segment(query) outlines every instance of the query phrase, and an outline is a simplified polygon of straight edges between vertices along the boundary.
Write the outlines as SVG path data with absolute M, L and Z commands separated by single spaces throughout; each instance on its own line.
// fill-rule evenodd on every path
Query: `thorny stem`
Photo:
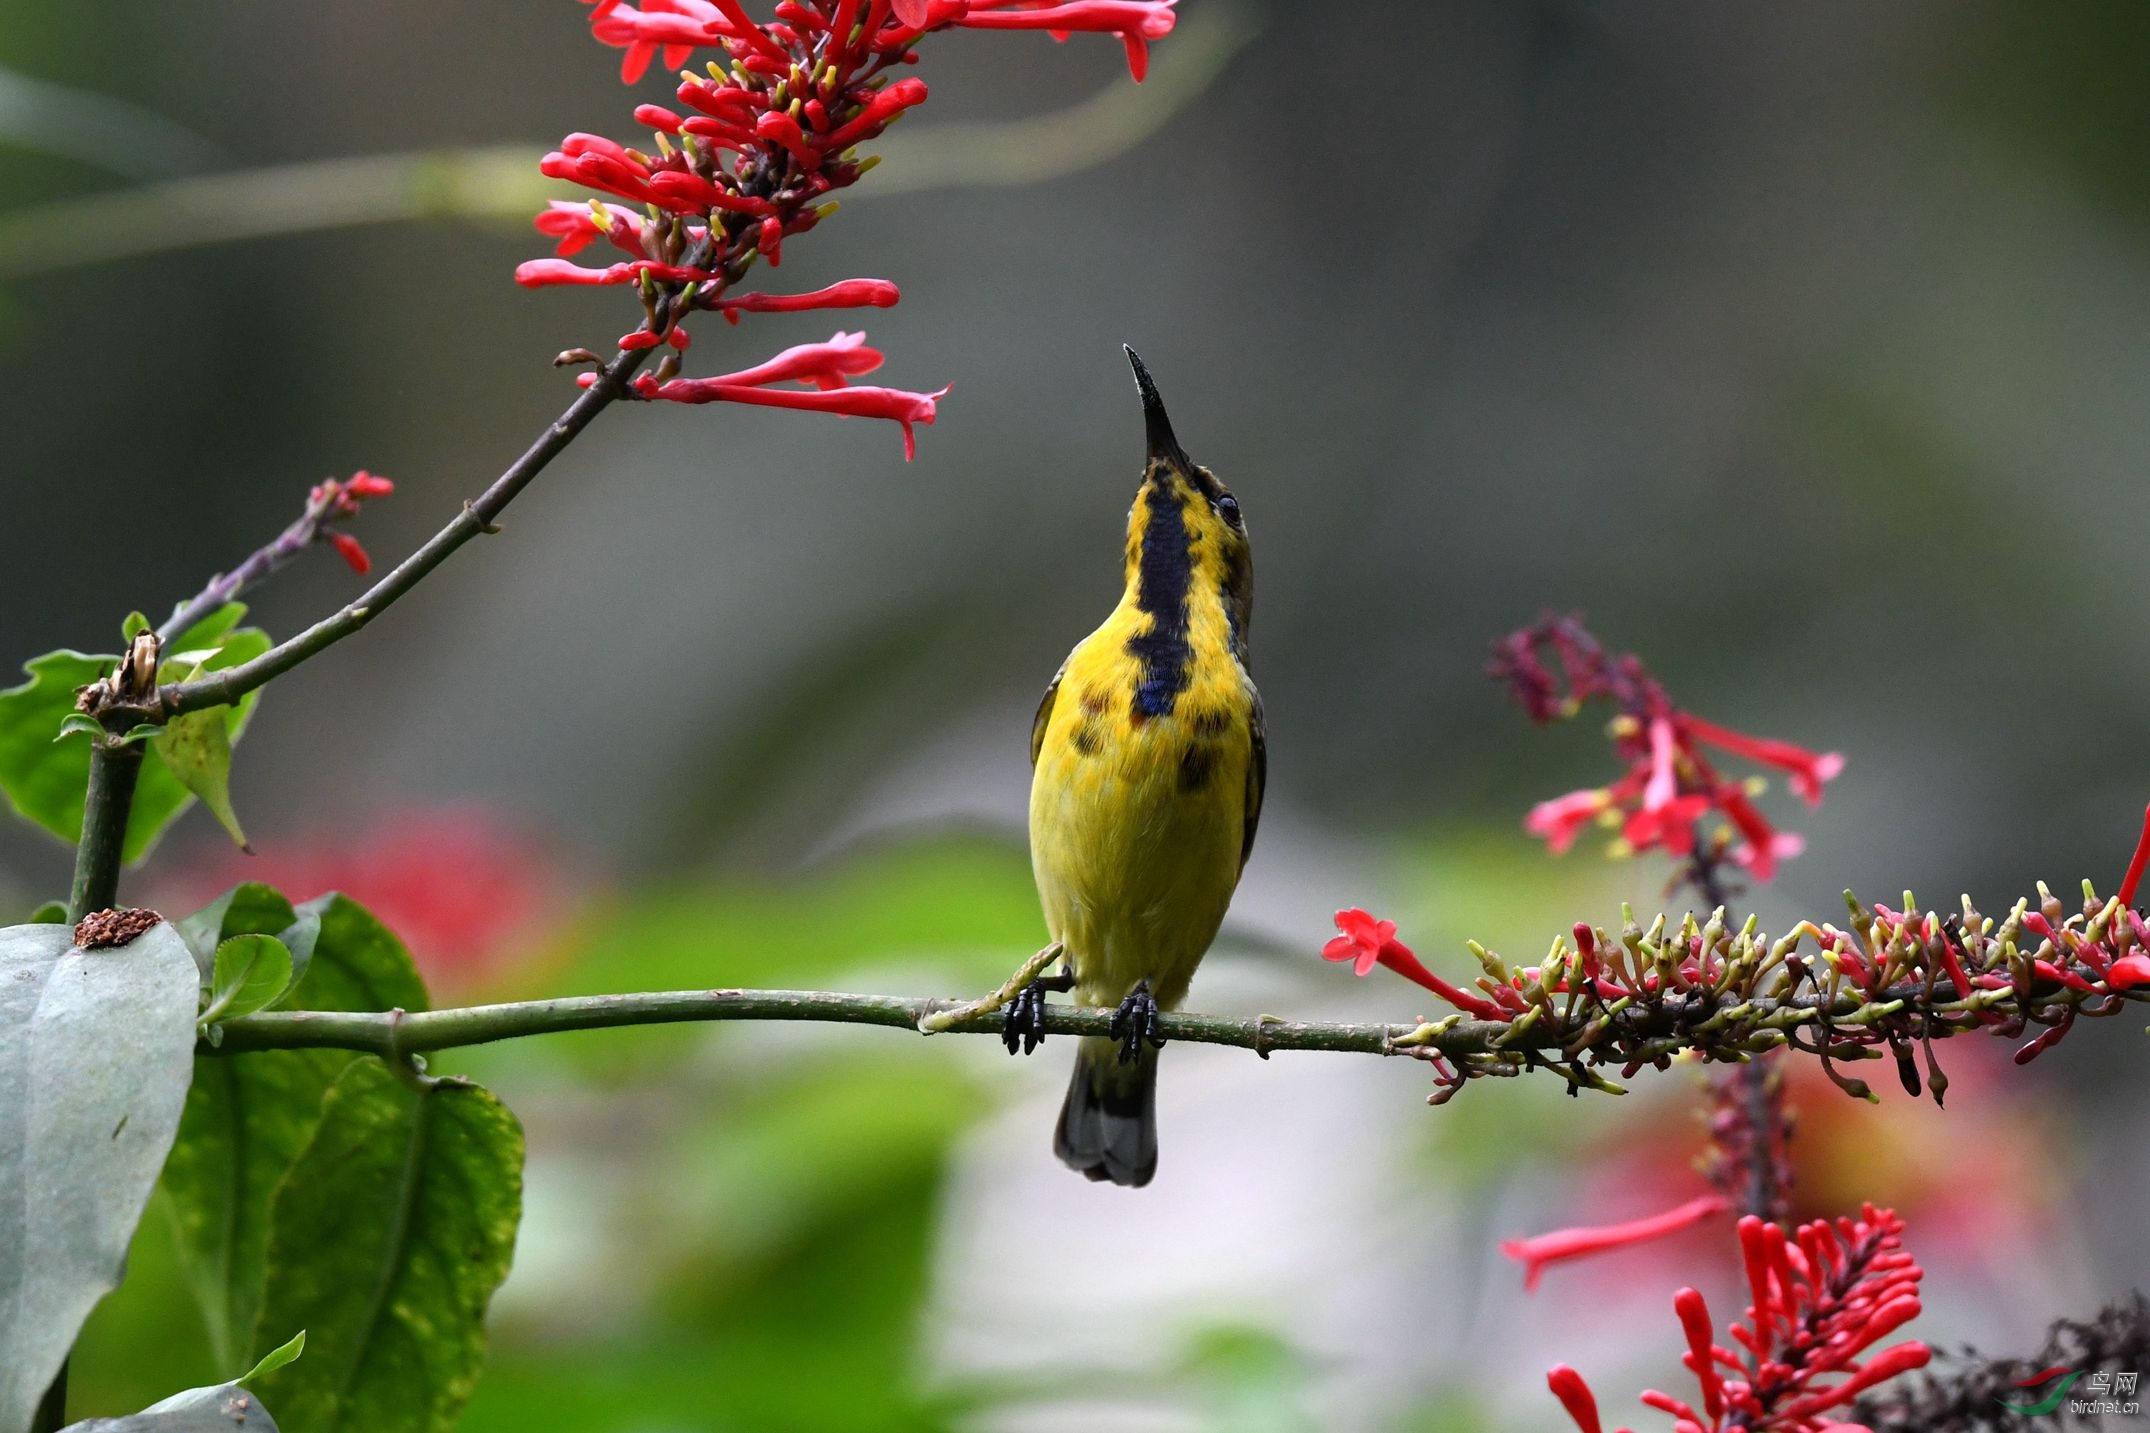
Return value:
M 354 602 L 250 661 L 184 682 L 167 684 L 159 690 L 155 720 L 165 720 L 189 712 L 229 704 L 363 628 L 471 539 L 490 530 L 501 511 L 609 405 L 627 392 L 627 382 L 651 354 L 647 349 L 620 352 L 547 430 L 476 499 L 466 504 L 456 517 Z

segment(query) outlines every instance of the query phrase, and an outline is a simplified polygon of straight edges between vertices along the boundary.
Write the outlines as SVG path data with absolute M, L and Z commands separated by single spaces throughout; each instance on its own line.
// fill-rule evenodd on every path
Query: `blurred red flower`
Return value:
M 1577 1227 L 1501 1242 L 1501 1253 L 1524 1264 L 1525 1291 L 1535 1291 L 1546 1268 L 1553 1264 L 1655 1241 L 1694 1226 L 1727 1210 L 1730 1202 L 1720 1195 L 1703 1195 L 1657 1215 L 1616 1224 Z
M 1548 618 L 1498 641 L 1488 671 L 1511 689 L 1533 720 L 1541 723 L 1574 715 L 1589 701 L 1606 700 L 1618 709 L 1609 730 L 1616 754 L 1627 766 L 1621 778 L 1607 786 L 1580 790 L 1535 805 L 1525 818 L 1525 829 L 1561 854 L 1590 822 L 1619 826 L 1623 853 L 1660 848 L 1682 859 L 1694 852 L 1700 822 L 1713 810 L 1724 818 L 1726 855 L 1765 882 L 1773 877 L 1778 862 L 1799 854 L 1804 844 L 1796 834 L 1778 831 L 1755 805 L 1746 782 L 1727 778 L 1716 769 L 1704 746 L 1785 773 L 1793 791 L 1810 804 L 1820 804 L 1824 784 L 1841 773 L 1844 757 L 1724 728 L 1677 707 L 1636 656 L 1607 654 L 1578 618 Z
M 365 907 L 406 943 L 430 985 L 463 993 L 503 973 L 534 950 L 581 901 L 577 880 L 554 849 L 488 810 L 461 807 L 401 811 L 348 835 L 336 827 L 282 842 L 263 842 L 258 856 L 241 858 L 224 846 L 206 860 L 177 868 L 157 897 L 166 908 L 193 909 L 240 881 L 265 882 L 297 903 L 337 890 Z

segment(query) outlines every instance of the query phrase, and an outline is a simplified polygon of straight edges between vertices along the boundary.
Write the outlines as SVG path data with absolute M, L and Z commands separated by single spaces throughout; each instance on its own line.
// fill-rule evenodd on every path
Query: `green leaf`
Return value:
M 71 735 L 82 734 L 96 736 L 102 733 L 103 727 L 95 718 L 81 712 L 74 712 L 62 720 L 59 730 L 53 741 L 58 742 Z
M 151 630 L 152 625 L 143 613 L 137 610 L 129 613 L 123 621 L 121 630 L 124 643 L 131 644 L 134 638 L 141 633 Z
M 303 1354 L 306 1343 L 306 1331 L 302 1329 L 284 1344 L 264 1355 L 247 1374 L 241 1376 L 237 1382 L 243 1385 L 296 1361 Z
M 164 1400 L 139 1413 L 127 1417 L 93 1419 L 70 1425 L 63 1433 L 279 1433 L 276 1422 L 255 1396 L 235 1382 L 212 1387 L 193 1389 Z
M 36 908 L 28 918 L 28 924 L 71 924 L 67 919 L 68 906 L 62 901 L 48 901 Z
M 263 1377 L 261 1391 L 297 1426 L 321 1433 L 448 1433 L 469 1396 L 484 1358 L 484 1309 L 508 1270 L 520 1214 L 523 1137 L 515 1118 L 492 1096 L 478 1087 L 444 1082 L 420 1089 L 395 1077 L 378 1059 L 353 1061 L 330 1091 L 315 1135 L 275 1195 L 261 1323 L 268 1328 L 306 1327 L 317 1345 L 314 1356 Z
M 88 742 L 52 740 L 74 710 L 75 690 L 102 677 L 117 664 L 119 657 L 64 650 L 46 654 L 25 664 L 26 683 L 0 691 L 0 790 L 19 814 L 71 844 L 79 838 L 90 755 Z M 152 741 L 138 782 L 125 845 L 126 861 L 138 862 L 195 796 L 165 763 Z M 270 637 L 256 628 L 235 629 L 246 608 L 234 602 L 219 609 L 169 645 L 172 650 L 214 649 L 203 670 L 216 670 L 242 663 L 269 649 Z M 254 691 L 233 706 L 212 709 L 225 725 L 227 743 L 238 741 L 260 693 Z M 168 663 L 161 674 L 168 680 L 181 674 Z
M 127 1246 L 174 1137 L 189 1082 L 198 981 L 184 942 L 168 924 L 159 924 L 121 948 L 77 950 L 66 926 L 30 925 L 0 930 L 0 1431 L 25 1428 L 90 1310 L 120 1280 Z
M 75 690 L 100 678 L 117 664 L 119 657 L 60 650 L 33 659 L 24 666 L 27 683 L 0 691 L 0 785 L 17 813 L 70 842 L 78 840 L 90 757 L 87 743 L 54 741 L 65 721 L 75 713 Z
M 250 934 L 277 935 L 292 951 L 295 967 L 301 967 L 318 933 L 318 919 L 307 922 L 305 932 L 300 932 L 301 917 L 288 899 L 273 888 L 260 882 L 246 882 L 232 887 L 205 906 L 175 923 L 194 955 L 206 990 L 209 986 L 217 947 L 231 937 Z
M 356 1056 L 342 1050 L 302 1050 L 201 1056 L 163 1183 L 182 1266 L 202 1308 L 212 1345 L 222 1366 L 235 1366 L 254 1351 L 268 1241 L 270 1199 L 316 1130 L 327 1090 Z M 299 970 L 285 1005 L 315 1010 L 424 1010 L 429 1004 L 423 984 L 403 944 L 360 905 L 334 893 L 295 909 L 271 887 L 250 883 L 236 887 L 183 923 L 195 940 L 205 931 L 218 943 L 235 935 L 279 932 Z M 291 1327 L 262 1324 L 263 1335 L 273 1337 Z
M 209 1025 L 223 1019 L 235 1019 L 265 1008 L 285 994 L 293 982 L 292 952 L 276 937 L 258 934 L 232 936 L 219 945 L 214 958 L 211 1000 L 198 1019 L 198 1025 Z
M 229 785 L 232 754 L 230 730 L 222 708 L 181 714 L 150 739 L 150 748 L 185 788 L 202 801 L 241 849 L 252 852 L 231 804 Z
M 400 1008 L 413 1013 L 431 1008 L 428 993 L 405 944 L 363 906 L 334 891 L 296 908 L 300 922 L 310 917 L 320 922 L 311 965 L 286 1005 L 294 1010 L 375 1011 Z

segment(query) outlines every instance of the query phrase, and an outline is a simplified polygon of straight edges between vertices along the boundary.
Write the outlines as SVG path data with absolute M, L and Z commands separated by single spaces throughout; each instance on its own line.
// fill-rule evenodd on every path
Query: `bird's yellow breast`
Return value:
M 1068 657 L 1040 734 L 1029 809 L 1034 870 L 1050 934 L 1068 950 L 1079 1000 L 1114 1005 L 1144 978 L 1161 1006 L 1176 1006 L 1226 913 L 1242 863 L 1255 715 L 1254 687 L 1234 653 L 1229 620 L 1216 601 L 1191 601 L 1183 637 L 1187 650 L 1184 682 L 1165 704 L 1142 696 L 1144 680 L 1155 675 L 1140 653 L 1156 621 L 1131 595 Z

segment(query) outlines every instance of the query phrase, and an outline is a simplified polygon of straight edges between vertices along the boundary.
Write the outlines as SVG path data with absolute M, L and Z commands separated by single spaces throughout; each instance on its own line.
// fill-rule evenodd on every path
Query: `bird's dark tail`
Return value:
M 1121 1064 L 1119 1042 L 1104 1038 L 1082 1038 L 1054 1141 L 1055 1154 L 1066 1164 L 1095 1182 L 1108 1180 L 1119 1186 L 1140 1187 L 1150 1182 L 1157 1164 L 1155 1089 L 1158 1049 L 1144 1043 L 1134 1060 Z

